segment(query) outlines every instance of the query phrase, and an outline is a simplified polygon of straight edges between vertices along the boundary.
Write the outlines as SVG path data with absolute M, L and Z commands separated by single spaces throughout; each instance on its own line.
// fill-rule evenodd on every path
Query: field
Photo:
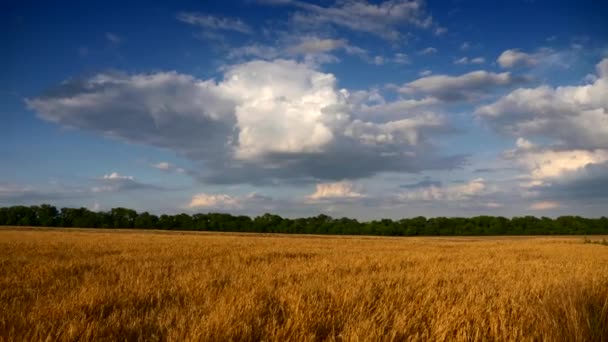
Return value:
M 239 341 L 336 340 L 353 341 L 392 340 L 396 341 L 493 340 L 608 341 L 608 246 L 584 243 L 582 237 L 456 238 L 391 238 L 183 233 L 94 230 L 74 230 L 9 228 L 0 230 L 0 341 L 45 340 L 168 340 Z

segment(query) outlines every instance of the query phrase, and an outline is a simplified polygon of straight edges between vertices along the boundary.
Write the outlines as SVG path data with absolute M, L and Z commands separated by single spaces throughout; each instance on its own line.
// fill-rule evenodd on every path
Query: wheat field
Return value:
M 0 230 L 0 341 L 90 341 L 94 340 L 161 341 L 318 341 L 436 341 L 489 340 L 608 341 L 608 247 L 596 244 L 584 244 L 581 237 L 465 238 L 393 238 L 263 235 L 86 230 L 44 230 L 11 228 Z

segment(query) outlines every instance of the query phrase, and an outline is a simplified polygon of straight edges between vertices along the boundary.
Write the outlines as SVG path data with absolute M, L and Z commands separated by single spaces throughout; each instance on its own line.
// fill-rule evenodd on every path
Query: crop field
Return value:
M 107 340 L 298 341 L 404 341 L 498 340 L 599 341 L 608 341 L 608 246 L 584 242 L 582 237 L 399 238 L 190 233 L 176 232 L 0 228 L 0 341 L 90 341 Z

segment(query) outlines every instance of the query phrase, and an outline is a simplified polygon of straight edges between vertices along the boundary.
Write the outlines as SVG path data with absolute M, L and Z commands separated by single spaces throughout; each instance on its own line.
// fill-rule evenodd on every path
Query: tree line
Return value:
M 174 215 L 156 215 L 120 207 L 105 211 L 96 212 L 83 208 L 58 208 L 47 204 L 31 206 L 13 206 L 0 208 L 0 225 L 17 226 L 71 227 L 90 228 L 124 228 L 178 230 L 237 232 L 318 234 L 402 236 L 456 236 L 479 235 L 577 235 L 608 234 L 608 218 L 586 218 L 578 216 L 563 216 L 555 218 L 527 216 L 508 218 L 496 216 L 458 217 L 441 217 L 427 218 L 422 216 L 397 220 L 385 219 L 363 222 L 349 218 L 335 218 L 322 214 L 314 217 L 290 219 L 268 213 L 254 218 L 247 216 L 218 213 L 199 213 L 191 215 L 183 213 Z

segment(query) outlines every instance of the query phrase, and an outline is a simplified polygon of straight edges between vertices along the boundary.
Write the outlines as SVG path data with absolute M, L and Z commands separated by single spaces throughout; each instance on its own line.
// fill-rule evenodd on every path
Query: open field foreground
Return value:
M 238 235 L 229 234 L 137 232 L 89 230 L 25 230 L 17 228 L 0 230 L 0 340 L 170 340 L 239 341 L 334 340 L 357 341 L 384 340 L 511 340 L 608 341 L 608 247 L 597 244 L 584 244 L 582 237 L 476 238 L 396 238 Z

